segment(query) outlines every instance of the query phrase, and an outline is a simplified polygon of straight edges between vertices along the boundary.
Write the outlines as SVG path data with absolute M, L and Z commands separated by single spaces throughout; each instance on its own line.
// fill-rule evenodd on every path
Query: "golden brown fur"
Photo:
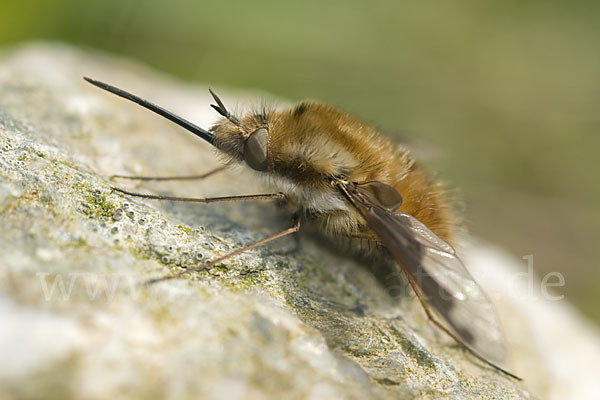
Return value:
M 215 146 L 226 154 L 231 162 L 243 160 L 243 139 L 260 126 L 268 129 L 268 166 L 263 175 L 279 190 L 285 193 L 292 204 L 309 215 L 313 216 L 326 234 L 335 236 L 376 238 L 359 215 L 330 183 L 332 178 L 341 178 L 350 182 L 362 183 L 370 181 L 380 181 L 396 188 L 404 199 L 400 210 L 414 216 L 447 242 L 452 243 L 453 235 L 453 223 L 451 214 L 442 191 L 412 159 L 407 150 L 382 137 L 375 128 L 330 106 L 315 102 L 304 102 L 292 108 L 281 111 L 271 111 L 253 114 L 240 119 L 240 127 L 225 119 L 211 129 L 215 137 Z

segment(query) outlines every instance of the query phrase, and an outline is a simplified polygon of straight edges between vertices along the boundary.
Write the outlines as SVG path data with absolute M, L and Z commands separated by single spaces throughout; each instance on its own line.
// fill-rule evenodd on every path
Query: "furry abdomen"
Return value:
M 328 181 L 325 177 L 341 177 L 351 182 L 362 183 L 372 181 L 379 181 L 394 187 L 404 197 L 400 210 L 418 219 L 444 240 L 452 244 L 453 236 L 453 219 L 443 192 L 412 159 L 407 150 L 382 137 L 373 127 L 332 107 L 317 103 L 302 103 L 292 109 L 274 114 L 269 121 L 269 148 L 273 155 L 272 182 L 310 215 L 314 215 L 323 232 L 332 236 L 363 237 L 373 235 L 363 219 Z

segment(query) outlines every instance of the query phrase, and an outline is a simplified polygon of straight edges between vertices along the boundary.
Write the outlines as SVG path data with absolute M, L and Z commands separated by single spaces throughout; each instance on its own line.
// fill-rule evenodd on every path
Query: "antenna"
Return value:
M 211 107 L 214 109 L 221 115 L 237 126 L 241 127 L 240 121 L 234 116 L 231 114 L 229 112 L 225 107 L 223 103 L 217 95 L 209 88 L 209 91 L 212 96 L 217 103 L 217 105 L 211 104 Z

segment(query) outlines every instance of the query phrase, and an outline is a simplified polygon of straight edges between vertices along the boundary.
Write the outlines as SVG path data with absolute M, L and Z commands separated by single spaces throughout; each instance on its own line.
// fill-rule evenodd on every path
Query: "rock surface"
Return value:
M 428 323 L 417 301 L 403 289 L 394 297 L 380 285 L 368 268 L 306 237 L 285 239 L 226 261 L 211 270 L 144 288 L 141 281 L 194 266 L 289 226 L 289 216 L 268 201 L 201 205 L 134 199 L 110 190 L 110 174 L 177 175 L 203 173 L 219 165 L 209 146 L 158 117 L 83 82 L 83 74 L 107 81 L 153 100 L 207 128 L 216 118 L 206 88 L 181 84 L 129 61 L 59 45 L 37 43 L 3 51 L 0 60 L 0 398 L 204 398 L 208 399 L 301 398 L 419 398 L 593 398 L 595 361 L 600 360 L 599 334 L 565 303 L 520 297 L 527 287 L 506 285 L 520 265 L 500 251 L 481 244 L 463 248 L 463 256 L 496 305 L 505 327 L 509 350 L 507 368 L 526 378 L 522 384 L 507 378 L 465 353 Z M 121 185 L 139 191 L 201 197 L 262 192 L 257 185 L 235 168 L 202 181 Z M 243 95 L 219 91 L 226 104 L 244 104 Z

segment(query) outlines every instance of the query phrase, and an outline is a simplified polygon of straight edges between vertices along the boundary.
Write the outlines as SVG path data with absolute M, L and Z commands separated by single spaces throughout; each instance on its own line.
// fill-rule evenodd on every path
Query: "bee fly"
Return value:
M 141 194 L 114 188 L 125 194 L 146 198 L 201 202 L 259 199 L 284 199 L 297 210 L 291 227 L 217 259 L 198 268 L 188 269 L 180 274 L 154 279 L 150 283 L 179 277 L 184 274 L 209 268 L 223 260 L 276 239 L 300 231 L 300 214 L 314 219 L 325 235 L 370 243 L 369 249 L 390 260 L 405 274 L 430 321 L 482 361 L 512 378 L 521 379 L 495 364 L 503 360 L 505 353 L 500 325 L 491 303 L 453 250 L 453 220 L 442 191 L 411 158 L 407 150 L 397 146 L 385 139 L 371 126 L 330 106 L 315 102 L 304 102 L 283 111 L 266 111 L 238 117 L 229 113 L 219 97 L 210 91 L 216 103 L 211 105 L 223 118 L 207 131 L 146 100 L 115 87 L 89 78 L 83 78 L 93 85 L 136 103 L 166 118 L 213 145 L 226 158 L 226 164 L 243 163 L 260 174 L 281 191 L 277 193 L 202 199 Z M 430 306 L 440 314 L 447 324 L 440 323 L 431 310 Z M 207 174 L 190 178 L 203 178 L 216 171 Z

